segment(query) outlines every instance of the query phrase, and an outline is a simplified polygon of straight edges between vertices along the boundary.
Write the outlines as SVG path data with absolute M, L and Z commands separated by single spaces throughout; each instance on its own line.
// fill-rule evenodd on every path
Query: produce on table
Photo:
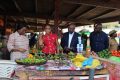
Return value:
M 99 57 L 108 59 L 111 55 L 111 52 L 107 49 L 104 50 L 99 52 L 97 52 L 97 53 Z
M 120 62 L 120 57 L 112 56 L 108 59 L 116 62 Z
M 73 63 L 76 67 L 80 67 L 81 69 L 82 66 L 82 62 L 80 62 L 74 61 Z
M 46 55 L 43 53 L 41 53 L 43 52 L 39 49 L 32 48 L 31 50 L 30 48 L 30 54 L 37 56 L 36 57 L 40 56 L 38 57 L 44 57 L 45 58 L 46 56 L 46 59 L 51 60 L 65 59 L 70 59 L 70 60 L 74 58 L 75 57 L 75 53 L 71 52 L 70 52 L 67 54 L 61 53 L 57 53 L 53 55 L 54 54 L 50 54 Z
M 59 60 L 63 60 L 67 58 L 67 55 L 62 53 L 57 53 L 59 54 L 55 54 L 54 59 L 54 60 L 59 59 Z
M 71 52 L 67 53 L 69 54 L 59 53 L 57 53 L 53 55 L 54 54 L 49 54 L 46 56 L 48 60 L 61 60 L 59 59 L 63 60 L 68 59 L 70 60 L 74 58 L 75 57 L 75 53 Z
M 101 65 L 100 61 L 96 59 L 94 59 L 91 66 L 87 66 L 84 68 L 95 68 L 100 65 Z
M 27 57 L 29 58 L 33 58 L 33 55 L 32 54 L 28 54 Z
M 76 57 L 72 59 L 73 63 L 74 61 L 78 62 L 82 62 L 88 58 L 84 57 L 82 54 L 78 54 L 75 56 Z
M 68 54 L 68 59 L 70 60 L 74 58 L 75 57 L 75 53 L 74 53 L 70 51 Z
M 49 54 L 45 57 L 49 60 L 53 60 L 54 58 L 52 54 Z
M 55 57 L 53 56 L 55 55 L 49 54 L 45 57 L 49 60 L 54 60 Z M 57 56 L 56 58 L 58 58 Z
M 120 57 L 120 51 L 113 50 L 111 51 L 112 55 L 113 56 Z
M 32 64 L 37 63 L 41 63 L 47 61 L 45 59 L 41 59 L 31 58 L 26 58 L 19 60 L 19 59 L 15 61 L 18 62 L 27 63 Z
M 82 54 L 78 54 L 75 56 L 76 57 L 72 59 L 73 64 L 77 67 L 82 67 L 82 62 L 86 59 Z
M 31 48 L 30 51 L 30 53 L 34 53 L 34 54 L 38 52 L 38 49 L 34 48 Z
M 49 54 L 45 57 L 49 60 L 61 60 L 59 59 L 64 60 L 65 59 L 67 55 L 62 53 L 58 53 L 53 55 L 51 54 Z
M 93 59 L 92 62 L 91 61 L 91 57 L 87 58 L 85 57 L 81 54 L 77 54 L 75 58 L 72 59 L 72 63 L 77 67 L 83 68 L 81 67 L 88 68 L 96 68 L 96 67 L 101 65 L 100 61 L 96 59 Z M 91 64 L 90 66 L 88 63 L 91 62 Z M 83 65 L 85 61 L 86 64 L 84 65 Z M 90 61 L 89 62 L 89 60 L 90 60 Z
M 46 62 L 46 59 L 44 58 L 36 57 L 31 54 L 29 54 L 28 53 L 27 58 L 21 59 L 17 59 L 16 61 L 17 63 L 30 64 L 37 64 Z

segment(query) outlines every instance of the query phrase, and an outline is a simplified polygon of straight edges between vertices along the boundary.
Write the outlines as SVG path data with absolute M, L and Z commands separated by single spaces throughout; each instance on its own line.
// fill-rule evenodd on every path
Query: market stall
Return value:
M 71 67 L 69 66 L 64 66 L 66 65 L 62 66 L 56 66 L 56 63 L 53 61 L 47 61 L 49 62 L 44 65 L 39 66 L 23 67 L 22 67 L 16 70 L 19 72 L 20 69 L 20 71 L 22 70 L 27 73 L 28 76 L 29 74 L 29 79 L 32 80 L 44 80 L 49 79 L 54 80 L 52 79 L 57 80 L 69 80 L 73 78 L 74 80 L 85 79 L 89 79 L 89 76 L 91 72 L 91 69 L 87 69 L 75 70 L 70 70 Z M 109 77 L 108 70 L 104 68 L 102 69 L 97 69 L 95 70 L 95 74 L 94 78 L 104 78 L 105 80 L 109 80 Z M 45 70 L 42 70 L 43 69 Z
M 16 71 L 17 75 L 21 74 L 19 72 L 21 71 L 26 73 L 26 76 L 29 76 L 29 79 L 32 80 L 41 80 L 45 79 L 44 80 L 48 79 L 63 80 L 68 80 L 74 78 L 75 80 L 82 79 L 88 79 L 93 80 L 93 76 L 95 78 L 106 78 L 104 79 L 109 80 L 109 74 L 108 70 L 104 67 L 103 66 L 100 62 L 99 60 L 95 59 L 94 59 L 91 57 L 85 57 L 84 58 L 85 54 L 76 54 L 72 52 L 71 52 L 67 54 L 60 53 L 53 55 L 47 55 L 47 56 L 40 52 L 42 51 L 38 50 L 38 51 L 34 49 L 31 51 L 39 54 L 37 55 L 33 53 L 28 55 L 28 57 L 24 59 L 20 60 L 16 60 L 16 61 L 18 64 L 19 65 L 15 71 Z M 90 62 L 88 61 L 93 60 Z M 41 62 L 42 60 L 42 64 Z M 20 75 L 19 77 L 21 77 Z
M 112 56 L 114 54 L 112 53 L 111 53 L 107 50 L 103 51 L 106 52 L 107 56 L 105 55 L 100 55 L 100 57 L 96 56 L 95 53 L 92 52 L 92 57 L 85 57 L 85 52 L 77 54 L 71 52 L 67 54 L 60 53 L 53 55 L 49 55 L 47 56 L 40 52 L 42 51 L 35 49 L 34 49 L 29 52 L 33 51 L 32 52 L 32 54 L 30 53 L 27 58 L 20 59 L 16 60 L 17 65 L 15 70 L 15 68 L 15 66 L 12 66 L 14 67 L 15 71 L 15 75 L 20 78 L 24 77 L 22 76 L 26 76 L 30 79 L 28 80 L 44 80 L 48 79 L 57 80 L 68 80 L 72 79 L 76 80 L 83 79 L 88 79 L 93 80 L 89 78 L 91 77 L 91 76 L 98 80 L 99 79 L 110 80 L 119 80 L 119 72 L 120 74 L 119 67 L 119 59 L 116 60 L 116 56 Z M 0 66 L 2 66 L 1 69 L 4 69 L 2 67 L 6 65 L 4 64 L 8 65 L 9 63 L 6 64 L 6 61 L 3 61 Z M 7 66 L 6 66 L 4 70 L 10 69 L 11 68 L 7 68 Z M 91 62 L 89 62 L 90 58 L 93 61 Z M 100 52 L 100 54 L 103 54 L 103 52 Z M 112 55 L 108 55 L 108 54 L 112 54 Z M 21 77 L 21 73 L 22 71 L 22 75 Z M 116 54 L 115 52 L 114 55 Z M 91 65 L 89 64 L 91 63 Z M 3 64 L 3 66 L 1 65 Z M 15 62 L 14 64 L 15 65 Z M 14 73 L 14 70 L 13 71 Z
M 97 56 L 93 55 L 94 58 L 98 59 L 102 62 L 109 72 L 110 76 L 110 80 L 119 80 L 120 78 L 120 68 L 119 70 L 120 64 L 120 59 L 119 55 L 120 55 L 119 51 L 112 51 L 104 50 L 98 53 L 101 55 Z
M 109 80 L 109 75 L 111 80 L 119 80 L 119 68 L 118 70 L 119 64 L 119 57 L 117 57 L 119 53 L 118 51 L 111 51 L 113 52 L 108 51 L 108 49 L 101 51 L 97 57 L 96 53 L 92 52 L 92 55 L 88 57 L 88 56 L 86 58 L 86 54 L 88 55 L 89 53 L 88 51 L 80 53 L 75 54 L 77 53 L 69 52 L 68 54 L 58 53 L 54 54 L 56 55 L 52 55 L 50 54 L 46 56 L 43 52 L 42 54 L 41 50 L 33 49 L 32 50 L 31 48 L 30 53 L 27 58 L 19 60 L 16 60 L 16 61 L 18 64 L 19 65 L 17 69 L 16 68 L 16 73 L 20 74 L 19 73 L 19 71 L 22 71 L 26 73 L 29 77 L 29 79 L 33 80 L 42 79 L 40 80 L 47 79 L 55 79 L 68 80 L 72 78 L 76 79 L 74 80 L 81 79 L 89 79 L 89 77 L 94 76 L 94 78 L 98 78 L 98 79 L 103 77 L 104 78 L 107 80 Z M 118 79 L 112 79 L 116 77 Z M 95 70 L 95 72 L 91 72 L 94 70 Z M 114 71 L 115 73 L 112 72 Z

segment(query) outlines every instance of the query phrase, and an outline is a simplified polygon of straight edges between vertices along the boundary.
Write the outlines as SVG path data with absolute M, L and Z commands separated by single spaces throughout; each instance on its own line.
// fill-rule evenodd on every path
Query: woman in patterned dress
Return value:
M 8 40 L 7 47 L 9 51 L 11 54 L 10 53 L 11 57 L 10 55 L 11 60 L 22 59 L 20 58 L 25 58 L 26 56 L 29 52 L 29 41 L 27 37 L 26 38 L 25 33 L 27 29 L 26 25 L 21 24 L 17 24 L 16 27 L 16 28 L 15 32 L 10 35 Z
M 41 48 L 42 46 L 42 52 L 46 54 L 54 54 L 59 52 L 58 47 L 59 46 L 58 39 L 57 35 L 52 33 L 52 30 L 50 25 L 46 25 L 45 28 L 45 35 L 41 34 L 40 33 L 39 40 L 39 44 Z

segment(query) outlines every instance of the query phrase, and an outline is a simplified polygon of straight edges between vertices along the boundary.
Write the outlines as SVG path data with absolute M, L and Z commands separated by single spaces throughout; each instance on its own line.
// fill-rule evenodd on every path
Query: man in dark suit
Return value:
M 98 52 L 99 52 L 105 49 L 108 49 L 109 43 L 108 35 L 104 32 L 102 30 L 102 24 L 100 23 L 94 25 L 94 30 L 90 35 L 90 41 L 91 51 Z
M 76 52 L 77 52 L 77 50 L 78 38 L 80 35 L 74 31 L 76 26 L 75 24 L 69 24 L 68 28 L 68 32 L 64 33 L 62 38 L 61 41 L 61 45 L 63 49 L 63 52 L 66 53 L 71 52 L 69 51 Z

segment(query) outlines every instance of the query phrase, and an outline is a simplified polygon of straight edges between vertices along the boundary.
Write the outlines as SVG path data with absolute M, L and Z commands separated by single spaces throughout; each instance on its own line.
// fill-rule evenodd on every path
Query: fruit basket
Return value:
M 47 61 L 45 58 L 41 57 L 36 57 L 31 54 L 29 54 L 27 58 L 19 59 L 15 60 L 16 63 L 20 65 L 32 66 L 35 65 L 42 65 L 46 63 Z
M 25 62 L 27 63 L 23 62 L 17 61 L 21 59 L 19 59 L 14 61 L 16 62 L 16 63 L 20 65 L 32 66 L 35 65 L 42 65 L 46 63 L 47 61 L 47 60 L 40 62 L 37 63 L 33 62 L 29 63 Z

